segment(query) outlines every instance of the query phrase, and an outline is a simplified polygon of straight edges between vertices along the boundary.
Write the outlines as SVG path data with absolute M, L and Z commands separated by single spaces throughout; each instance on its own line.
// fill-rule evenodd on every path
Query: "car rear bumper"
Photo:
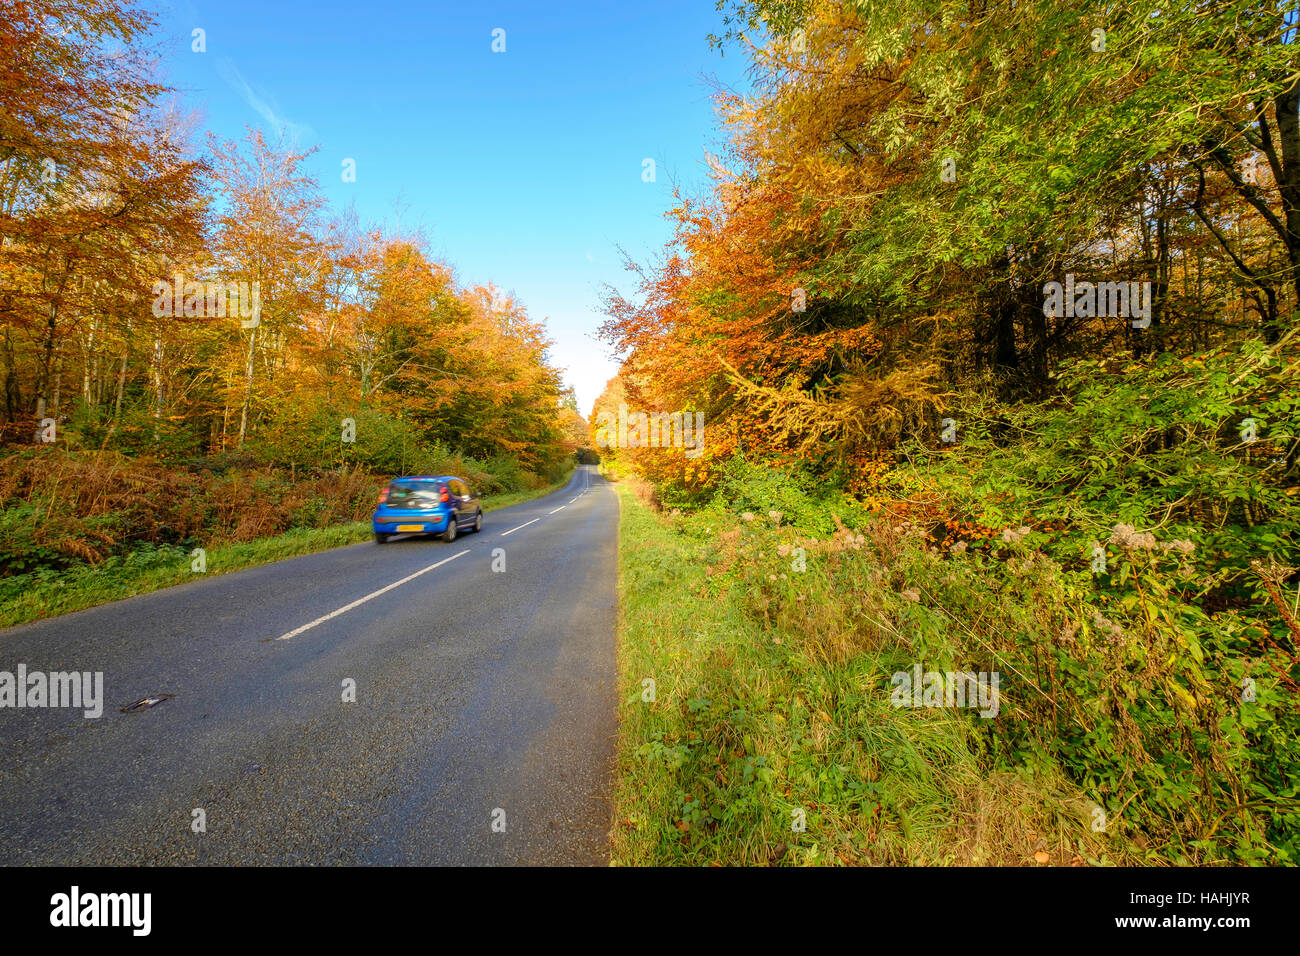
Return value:
M 448 514 L 424 515 L 376 515 L 372 517 L 372 528 L 375 533 L 419 533 L 440 532 L 447 528 L 449 518 Z

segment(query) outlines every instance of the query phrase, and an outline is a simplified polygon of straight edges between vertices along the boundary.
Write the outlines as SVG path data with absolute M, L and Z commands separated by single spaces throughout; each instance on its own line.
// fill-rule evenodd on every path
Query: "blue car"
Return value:
M 383 544 L 394 534 L 439 534 L 447 542 L 454 541 L 460 531 L 480 531 L 483 517 L 480 500 L 463 480 L 453 476 L 407 476 L 394 479 L 380 494 L 379 502 L 371 521 L 376 543 Z

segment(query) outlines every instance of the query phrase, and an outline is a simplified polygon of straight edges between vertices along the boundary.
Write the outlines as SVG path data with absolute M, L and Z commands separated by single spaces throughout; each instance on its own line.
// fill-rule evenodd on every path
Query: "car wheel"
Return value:
M 383 544 L 387 542 L 390 536 L 388 533 L 374 533 L 374 539 L 376 544 Z
M 449 543 L 455 541 L 457 536 L 457 519 L 454 514 L 449 517 L 448 528 L 441 534 L 444 541 Z
M 481 508 L 476 514 L 475 521 L 473 527 L 473 531 L 477 533 L 481 531 L 483 522 L 483 514 Z

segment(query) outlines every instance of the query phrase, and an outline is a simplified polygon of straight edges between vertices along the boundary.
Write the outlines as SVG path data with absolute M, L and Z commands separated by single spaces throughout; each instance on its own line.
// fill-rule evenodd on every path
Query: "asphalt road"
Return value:
M 591 466 L 584 466 L 562 491 L 530 503 L 487 513 L 483 530 L 448 544 L 432 538 L 398 538 L 382 546 L 364 543 L 223 575 L 0 632 L 0 671 L 103 671 L 104 716 L 88 720 L 79 709 L 0 709 L 0 864 L 602 864 L 607 857 L 615 718 L 616 497 Z M 124 714 L 119 709 L 147 696 L 176 695 L 146 710 Z M 207 832 L 194 833 L 195 809 L 203 809 Z M 494 549 L 504 549 L 505 571 L 493 571 Z M 343 701 L 348 680 L 355 681 L 355 702 Z

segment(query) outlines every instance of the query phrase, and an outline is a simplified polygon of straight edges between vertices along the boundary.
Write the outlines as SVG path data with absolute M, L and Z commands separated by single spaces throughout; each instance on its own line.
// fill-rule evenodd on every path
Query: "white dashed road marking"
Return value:
M 537 518 L 502 533 L 501 536 L 506 536 L 512 533 L 540 520 L 540 518 Z
M 275 640 L 286 640 L 294 637 L 316 626 L 355 608 L 430 571 L 448 563 L 465 554 L 469 553 L 469 548 L 450 557 L 422 569 L 315 620 L 280 636 Z

